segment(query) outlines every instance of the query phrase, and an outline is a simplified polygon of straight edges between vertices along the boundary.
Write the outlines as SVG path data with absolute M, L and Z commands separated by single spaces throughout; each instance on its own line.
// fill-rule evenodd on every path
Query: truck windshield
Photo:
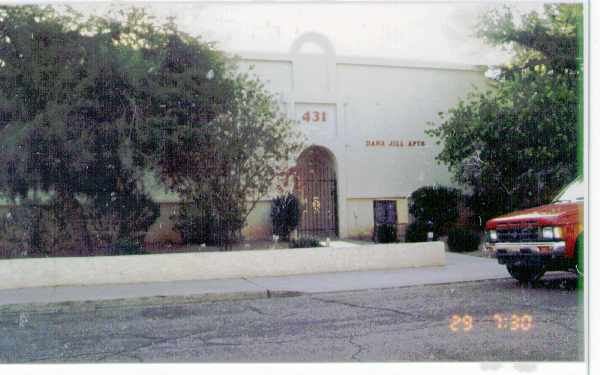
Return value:
M 557 197 L 553 201 L 554 203 L 565 202 L 580 202 L 584 201 L 585 191 L 585 185 L 581 179 L 577 179 L 560 192 Z

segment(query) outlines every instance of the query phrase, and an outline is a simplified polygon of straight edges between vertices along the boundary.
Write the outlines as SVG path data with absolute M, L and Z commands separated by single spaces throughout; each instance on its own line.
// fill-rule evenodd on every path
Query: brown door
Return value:
M 304 151 L 298 159 L 298 180 L 296 193 L 302 205 L 301 210 L 301 217 L 299 227 L 299 233 L 301 237 L 333 238 L 338 236 L 337 219 L 337 199 L 335 166 L 333 160 L 328 151 L 320 147 L 313 146 Z

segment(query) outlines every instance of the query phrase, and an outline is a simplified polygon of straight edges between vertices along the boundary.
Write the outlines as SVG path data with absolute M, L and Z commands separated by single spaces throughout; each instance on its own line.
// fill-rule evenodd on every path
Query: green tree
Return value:
M 543 16 L 533 12 L 522 17 L 520 24 L 515 22 L 509 8 L 484 15 L 478 34 L 491 44 L 512 46 L 515 53 L 514 61 L 500 68 L 500 74 L 491 81 L 492 89 L 485 91 L 476 90 L 447 113 L 440 113 L 441 123 L 425 132 L 437 139 L 438 144 L 443 143 L 443 148 L 436 160 L 447 165 L 456 181 L 470 188 L 473 192 L 470 202 L 471 208 L 485 219 L 519 208 L 529 207 L 548 202 L 553 195 L 577 174 L 578 92 L 579 72 L 577 62 L 577 25 L 581 20 L 581 4 L 545 5 Z
M 172 20 L 161 26 L 141 9 L 117 12 L 105 17 L 85 17 L 72 10 L 59 13 L 50 7 L 27 6 L 11 7 L 0 7 L 0 186 L 0 191 L 15 200 L 27 198 L 31 192 L 51 193 L 68 221 L 84 222 L 96 241 L 108 244 L 138 237 L 158 216 L 158 208 L 148 199 L 142 183 L 144 174 L 151 170 L 186 201 L 209 210 L 216 221 L 221 245 L 228 246 L 238 235 L 249 213 L 267 192 L 291 155 L 298 147 L 292 123 L 279 110 L 277 102 L 258 81 L 234 73 L 234 65 L 212 45 L 179 31 Z
M 142 177 L 147 169 L 158 168 L 155 164 L 149 164 L 146 152 L 159 152 L 164 144 L 156 141 L 162 136 L 168 138 L 176 126 L 206 124 L 215 117 L 224 84 L 225 59 L 209 45 L 178 31 L 172 23 L 157 25 L 140 8 L 107 17 L 85 17 L 71 10 L 59 14 L 51 7 L 26 6 L 0 7 L 0 192 L 15 200 L 24 199 L 34 192 L 34 205 L 39 205 L 38 192 L 48 192 L 60 204 L 54 205 L 69 222 L 84 222 L 88 231 L 96 234 L 86 241 L 98 240 L 102 243 L 140 239 L 142 234 L 158 215 L 158 206 L 150 201 L 143 188 Z M 214 79 L 206 76 L 210 72 L 215 75 Z
M 177 161 L 161 164 L 161 172 L 167 184 L 184 198 L 206 213 L 204 216 L 211 217 L 219 224 L 216 230 L 216 243 L 227 249 L 238 238 L 249 214 L 260 200 L 271 190 L 276 179 L 285 172 L 287 162 L 291 156 L 299 151 L 301 146 L 299 134 L 295 130 L 292 122 L 281 112 L 275 99 L 259 81 L 242 74 L 231 78 L 232 88 L 232 99 L 212 121 L 202 128 L 185 127 L 178 132 L 179 137 L 169 146 L 170 160 Z M 181 219 L 189 222 L 189 218 L 185 217 Z

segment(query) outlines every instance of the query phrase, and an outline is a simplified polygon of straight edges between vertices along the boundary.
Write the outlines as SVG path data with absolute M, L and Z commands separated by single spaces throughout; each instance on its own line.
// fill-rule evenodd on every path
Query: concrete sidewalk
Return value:
M 245 298 L 260 298 L 287 292 L 312 293 L 387 288 L 484 280 L 506 278 L 510 277 L 505 267 L 498 265 L 495 259 L 482 258 L 451 253 L 446 253 L 446 265 L 441 267 L 406 268 L 393 271 L 370 271 L 329 273 L 275 277 L 264 277 L 229 279 L 154 283 L 126 284 L 118 284 L 78 287 L 50 287 L 0 290 L 0 305 L 59 303 L 63 302 L 111 300 L 166 296 L 196 297 L 211 300 Z

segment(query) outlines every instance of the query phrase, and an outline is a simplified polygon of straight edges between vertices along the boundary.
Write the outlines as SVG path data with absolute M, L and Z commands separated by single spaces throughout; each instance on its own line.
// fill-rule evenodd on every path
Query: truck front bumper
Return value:
M 522 266 L 538 268 L 544 266 L 551 267 L 555 265 L 559 265 L 565 261 L 565 241 L 558 241 L 556 242 L 543 242 L 521 243 L 486 243 L 485 246 L 488 253 L 497 258 L 499 264 L 504 264 L 514 266 Z

